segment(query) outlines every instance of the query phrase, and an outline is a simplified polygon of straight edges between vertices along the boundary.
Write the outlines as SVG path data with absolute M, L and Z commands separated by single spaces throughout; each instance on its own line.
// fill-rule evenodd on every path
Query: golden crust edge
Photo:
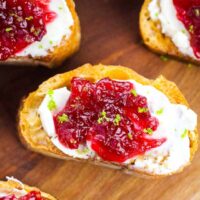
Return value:
M 168 55 L 179 60 L 191 63 L 198 65 L 200 64 L 200 61 L 198 61 L 191 57 L 183 55 L 183 54 L 179 52 L 177 48 L 169 37 L 164 35 L 161 31 L 159 27 L 160 27 L 160 23 L 159 21 L 153 22 L 155 21 L 151 20 L 150 15 L 148 9 L 148 7 L 149 3 L 153 0 L 145 0 L 143 4 L 140 12 L 139 21 L 140 34 L 144 42 L 144 43 L 149 49 L 158 54 L 164 55 Z
M 41 65 L 48 68 L 52 68 L 60 66 L 65 59 L 69 57 L 76 52 L 77 52 L 80 46 L 81 34 L 80 22 L 77 14 L 75 8 L 75 3 L 71 0 L 66 0 L 67 4 L 72 15 L 74 21 L 74 25 L 71 28 L 72 31 L 70 37 L 68 38 L 63 37 L 63 38 L 60 45 L 55 47 L 53 52 L 48 52 L 50 53 L 46 56 L 42 57 L 34 57 L 34 58 L 26 56 L 27 57 L 17 57 L 11 58 L 6 61 L 2 61 L 1 60 L 0 65 L 22 65 L 22 64 L 26 66 L 31 64 L 34 66 Z
M 19 189 L 19 190 L 23 189 L 28 192 L 34 191 L 38 191 L 41 192 L 42 197 L 46 199 L 44 200 L 56 200 L 56 198 L 49 194 L 41 191 L 41 190 L 36 187 L 32 187 L 24 184 L 20 182 L 20 184 L 17 180 L 13 179 L 14 180 L 0 181 L 0 188 L 2 189 L 6 189 L 4 190 L 11 191 L 11 193 L 13 189 Z M 23 184 L 23 188 L 22 186 Z
M 51 156 L 62 159 L 71 160 L 78 160 L 85 161 L 80 159 L 76 159 L 66 155 L 61 152 L 52 144 L 47 135 L 45 135 L 45 139 L 48 145 L 44 146 L 40 144 L 34 144 L 31 137 L 28 136 L 26 127 L 28 123 L 26 119 L 28 119 L 27 115 L 30 105 L 32 105 L 34 98 L 40 98 L 41 94 L 43 95 L 41 99 L 42 100 L 49 89 L 55 89 L 61 87 L 65 85 L 69 86 L 70 82 L 70 78 L 74 76 L 79 76 L 95 80 L 98 80 L 104 77 L 109 76 L 110 78 L 121 79 L 133 79 L 144 85 L 151 85 L 155 87 L 166 95 L 167 95 L 171 102 L 176 103 L 180 103 L 189 106 L 186 100 L 178 88 L 175 83 L 169 81 L 162 76 L 160 76 L 154 80 L 150 80 L 145 78 L 137 73 L 131 69 L 120 66 L 105 66 L 100 64 L 93 66 L 89 64 L 86 64 L 72 71 L 61 74 L 55 76 L 42 83 L 36 91 L 29 94 L 29 95 L 26 99 L 22 101 L 21 107 L 19 110 L 19 122 L 18 129 L 20 139 L 25 146 L 29 149 L 45 155 Z M 88 162 L 99 165 L 107 165 L 113 168 L 117 168 L 129 174 L 139 175 L 140 177 L 153 178 L 157 178 L 164 177 L 167 175 L 159 175 L 148 173 L 138 170 L 129 168 L 130 166 L 126 167 L 115 163 L 109 163 L 104 161 L 90 160 L 86 160 Z M 189 133 L 191 148 L 190 147 L 191 161 L 192 160 L 197 149 L 198 143 L 198 134 L 196 129 L 194 133 L 195 134 Z M 186 166 L 183 166 L 181 169 L 168 175 L 171 175 L 182 171 Z M 40 99 L 38 104 L 41 103 Z M 187 163 L 188 166 L 191 163 Z M 116 78 L 116 73 L 118 75 Z M 37 109 L 37 107 L 33 109 Z

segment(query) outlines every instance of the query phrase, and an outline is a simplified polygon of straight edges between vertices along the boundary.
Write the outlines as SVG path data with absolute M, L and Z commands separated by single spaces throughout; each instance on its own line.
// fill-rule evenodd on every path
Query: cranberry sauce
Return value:
M 151 136 L 157 128 L 159 124 L 158 120 L 149 113 L 146 97 L 137 94 L 132 83 L 128 82 L 113 81 L 113 80 L 106 78 L 101 80 L 96 83 L 92 83 L 84 79 L 78 78 L 73 78 L 71 84 L 71 95 L 64 109 L 54 117 L 55 126 L 58 137 L 61 143 L 65 146 L 72 149 L 77 149 L 80 144 L 84 144 L 90 140 L 92 149 L 103 159 L 109 161 L 122 162 L 136 155 L 141 154 L 153 148 L 160 146 L 166 139 L 152 139 Z
M 0 197 L 0 200 L 43 200 L 43 199 L 40 192 L 33 191 L 24 196 L 18 198 L 14 195 L 10 195 L 5 197 Z
M 200 58 L 200 0 L 173 0 L 177 12 L 177 16 L 180 21 L 184 24 L 185 28 L 189 31 L 191 38 L 190 42 L 193 49 L 194 53 L 197 58 Z
M 5 60 L 18 52 L 19 52 L 29 45 L 36 41 L 40 41 L 46 33 L 46 25 L 51 22 L 56 17 L 56 13 L 50 11 L 49 6 L 50 0 L 0 0 L 0 60 Z

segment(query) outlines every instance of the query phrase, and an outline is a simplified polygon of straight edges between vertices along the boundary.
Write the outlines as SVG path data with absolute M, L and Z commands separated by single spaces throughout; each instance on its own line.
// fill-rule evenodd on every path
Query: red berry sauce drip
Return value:
M 191 46 L 193 49 L 194 53 L 197 58 L 200 58 L 200 0 L 173 0 L 177 12 L 177 16 L 180 21 L 184 24 L 185 28 L 189 31 L 191 38 L 190 42 Z
M 15 195 L 11 195 L 4 197 L 0 197 L 0 200 L 43 200 L 43 199 L 40 192 L 34 191 L 29 192 L 27 195 L 17 198 Z
M 146 97 L 135 94 L 135 92 L 133 84 L 129 82 L 114 81 L 108 78 L 103 79 L 95 83 L 79 78 L 73 78 L 71 84 L 71 95 L 66 104 L 65 108 L 54 117 L 55 128 L 60 142 L 65 146 L 72 149 L 77 149 L 80 144 L 84 144 L 90 140 L 92 149 L 103 159 L 105 160 L 117 162 L 123 162 L 128 159 L 139 154 L 141 154 L 151 149 L 159 146 L 167 140 L 165 139 L 152 139 L 150 135 L 147 134 L 148 131 L 152 132 L 156 130 L 159 124 L 157 119 L 151 115 L 148 109 L 147 101 Z M 58 120 L 64 115 L 68 117 L 65 122 Z
M 56 16 L 56 13 L 50 11 L 49 6 L 50 0 L 0 0 L 0 60 L 5 60 L 19 52 L 29 45 L 36 41 L 41 41 L 43 37 L 46 33 L 46 25 L 54 20 Z

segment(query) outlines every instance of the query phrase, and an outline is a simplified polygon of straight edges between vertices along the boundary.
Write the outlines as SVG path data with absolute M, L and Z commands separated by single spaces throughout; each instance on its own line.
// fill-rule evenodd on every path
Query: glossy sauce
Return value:
M 159 146 L 167 140 L 165 138 L 159 139 L 153 139 L 152 136 L 153 132 L 157 129 L 159 123 L 157 119 L 151 115 L 148 109 L 147 101 L 146 97 L 136 94 L 133 83 L 116 81 L 106 78 L 101 80 L 96 83 L 92 83 L 87 80 L 79 78 L 73 78 L 71 84 L 71 94 L 64 109 L 54 116 L 54 121 L 57 135 L 61 143 L 65 146 L 71 149 L 77 149 L 80 144 L 85 144 L 87 140 L 91 143 L 91 147 L 102 159 L 117 162 L 123 162 L 128 159 L 145 152 L 151 149 Z
M 5 60 L 19 52 L 25 48 L 29 45 L 36 41 L 41 41 L 43 37 L 46 33 L 46 25 L 54 20 L 56 16 L 56 13 L 50 11 L 49 6 L 50 0 L 32 0 L 34 1 L 26 0 L 0 0 L 0 25 L 1 23 L 0 32 L 0 60 Z
M 173 0 L 177 13 L 177 15 L 178 19 L 182 22 L 190 34 L 190 42 L 191 46 L 193 49 L 194 53 L 197 58 L 200 58 L 200 0 Z

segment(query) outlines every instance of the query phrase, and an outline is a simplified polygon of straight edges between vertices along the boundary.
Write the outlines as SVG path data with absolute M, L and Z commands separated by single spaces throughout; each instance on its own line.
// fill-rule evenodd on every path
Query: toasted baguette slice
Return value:
M 46 193 L 41 191 L 37 188 L 36 187 L 32 187 L 25 185 L 21 182 L 16 179 L 12 178 L 6 178 L 9 180 L 5 181 L 0 181 L 0 193 L 4 193 L 10 195 L 14 195 L 14 194 L 16 195 L 22 192 L 26 192 L 28 193 L 32 191 L 38 191 L 40 192 L 42 197 L 46 200 L 55 200 L 57 199 L 52 196 Z
M 110 77 L 111 79 L 124 80 L 128 80 L 132 79 L 144 85 L 151 85 L 161 91 L 168 96 L 169 100 L 173 103 L 182 104 L 188 106 L 187 101 L 177 87 L 176 84 L 167 80 L 163 76 L 159 76 L 156 80 L 149 80 L 138 74 L 131 69 L 119 66 L 105 66 L 100 64 L 93 66 L 89 64 L 85 64 L 85 65 L 72 71 L 57 75 L 53 77 L 41 84 L 37 90 L 29 94 L 27 98 L 22 101 L 21 107 L 19 110 L 19 122 L 18 126 L 19 132 L 19 136 L 22 142 L 28 149 L 41 153 L 45 155 L 51 156 L 63 159 L 74 159 L 71 157 L 64 154 L 54 146 L 50 139 L 42 127 L 41 121 L 39 116 L 37 112 L 40 105 L 48 91 L 67 86 L 69 89 L 72 77 L 83 77 L 87 79 L 92 81 L 96 81 L 106 77 Z M 119 169 L 124 171 L 130 174 L 138 174 L 141 176 L 154 178 L 157 177 L 161 177 L 161 175 L 146 173 L 136 170 L 131 169 L 131 166 L 128 165 L 126 166 L 101 160 L 88 159 L 89 162 L 100 165 L 105 165 L 109 167 Z M 190 143 L 190 158 L 192 159 L 195 152 L 197 148 L 197 139 L 198 135 L 196 130 L 195 133 L 189 133 Z M 182 169 L 178 170 L 182 172 Z M 80 159 L 75 159 L 76 160 L 82 160 Z
M 34 66 L 38 65 L 42 65 L 46 67 L 51 68 L 58 66 L 60 66 L 63 61 L 74 53 L 79 49 L 80 43 L 81 34 L 80 31 L 80 25 L 78 16 L 75 10 L 75 3 L 71 0 L 66 0 L 66 2 L 71 13 L 74 22 L 73 26 L 70 27 L 71 31 L 70 37 L 69 38 L 63 37 L 61 42 L 59 46 L 55 46 L 53 50 L 54 51 L 49 51 L 48 55 L 44 56 L 40 56 L 34 57 L 29 56 L 23 57 L 19 56 L 15 56 L 5 61 L 1 61 L 0 64 L 7 65 L 30 65 Z
M 153 21 L 150 16 L 150 14 L 148 10 L 148 7 L 152 0 L 145 0 L 141 10 L 140 13 L 140 17 L 139 21 L 140 31 L 141 35 L 146 46 L 156 53 L 163 55 L 168 55 L 179 59 L 185 61 L 190 62 L 196 64 L 200 64 L 200 62 L 189 56 L 183 55 L 174 44 L 170 38 L 162 33 L 161 30 L 161 25 L 159 21 Z

